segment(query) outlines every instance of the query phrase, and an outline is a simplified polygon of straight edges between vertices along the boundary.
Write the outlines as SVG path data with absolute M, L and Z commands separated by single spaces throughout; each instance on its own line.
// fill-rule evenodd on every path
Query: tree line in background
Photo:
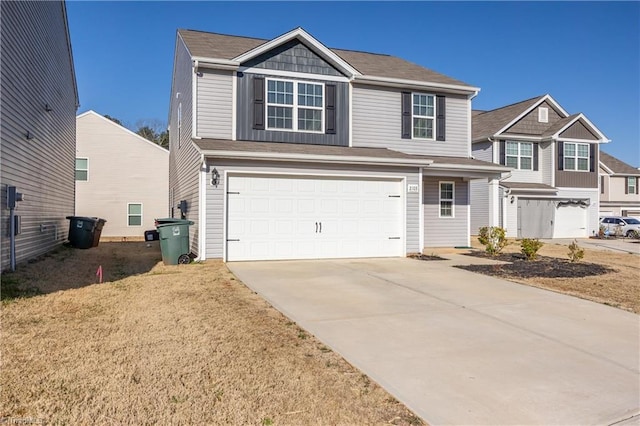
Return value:
M 160 146 L 167 149 L 169 148 L 169 134 L 163 123 L 158 120 L 141 120 L 136 123 L 136 128 L 135 133 L 144 138 L 159 145 Z M 108 115 L 105 115 L 106 118 L 121 126 L 126 127 L 121 121 Z

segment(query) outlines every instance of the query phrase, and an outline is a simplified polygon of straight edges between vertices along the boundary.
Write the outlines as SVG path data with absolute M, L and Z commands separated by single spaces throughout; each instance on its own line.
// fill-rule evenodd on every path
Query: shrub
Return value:
M 580 261 L 584 256 L 584 249 L 579 247 L 576 240 L 573 240 L 575 241 L 568 246 L 569 250 L 569 251 L 568 255 L 571 262 L 574 263 Z
M 525 238 L 521 240 L 521 253 L 525 256 L 526 260 L 534 260 L 536 257 L 539 250 L 544 244 L 537 239 L 533 239 Z
M 502 250 L 508 243 L 506 239 L 505 232 L 504 228 L 498 227 L 481 227 L 479 230 L 479 234 L 478 238 L 479 242 L 485 246 L 486 252 L 493 256 L 499 254 Z

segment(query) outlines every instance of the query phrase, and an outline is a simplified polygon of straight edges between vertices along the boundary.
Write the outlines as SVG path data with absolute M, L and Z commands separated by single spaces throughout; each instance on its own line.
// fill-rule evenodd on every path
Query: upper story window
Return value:
M 439 205 L 440 203 L 439 217 L 454 217 L 454 182 L 439 182 Z
M 505 165 L 516 169 L 527 170 L 533 170 L 533 143 L 529 142 L 519 142 L 507 141 L 505 148 Z
M 637 179 L 636 177 L 629 176 L 631 177 L 627 177 L 626 188 L 626 194 L 638 194 Z
M 88 158 L 75 158 L 75 181 L 88 181 Z
M 413 133 L 413 138 L 428 139 L 434 140 L 435 107 L 435 96 L 424 94 L 416 94 L 414 93 L 412 97 L 413 99 Z
M 322 132 L 324 127 L 324 85 L 310 82 L 297 82 L 286 80 L 267 79 L 267 129 L 287 130 L 307 132 Z
M 589 151 L 590 149 L 589 144 L 581 143 L 572 143 L 564 142 L 564 150 L 563 155 L 564 159 L 563 170 L 589 171 Z

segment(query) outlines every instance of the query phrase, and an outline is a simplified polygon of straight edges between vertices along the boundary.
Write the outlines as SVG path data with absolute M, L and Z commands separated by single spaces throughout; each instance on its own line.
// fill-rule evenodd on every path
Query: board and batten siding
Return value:
M 0 69 L 1 110 L 0 129 L 0 156 L 1 184 L 0 196 L 2 200 L 0 237 L 1 243 L 0 264 L 3 270 L 10 264 L 9 211 L 6 207 L 6 189 L 8 184 L 24 195 L 24 201 L 18 202 L 15 212 L 21 219 L 21 233 L 16 236 L 16 262 L 20 263 L 49 251 L 66 240 L 70 222 L 65 217 L 74 214 L 74 183 L 77 98 L 73 65 L 69 43 L 65 4 L 59 1 L 44 2 L 2 2 L 0 17 L 2 62 Z M 25 136 L 29 131 L 30 139 Z
M 266 74 L 238 73 L 237 84 L 237 139 L 242 140 L 323 145 L 338 146 L 348 146 L 349 124 L 348 110 L 349 106 L 349 88 L 348 83 L 330 81 L 336 86 L 336 118 L 336 134 L 270 130 L 261 130 L 253 129 L 253 80 L 257 77 L 262 77 L 266 79 L 272 77 Z M 309 74 L 309 77 L 292 79 L 321 83 L 330 83 L 322 80 L 321 76 Z M 275 76 L 273 78 L 284 78 Z
M 107 221 L 101 232 L 101 237 L 133 237 L 144 238 L 144 231 L 155 229 L 154 219 L 168 216 L 168 160 L 169 154 L 167 150 L 94 112 L 90 111 L 77 117 L 76 158 L 88 158 L 88 181 L 76 181 L 76 216 L 100 217 Z M 142 223 L 138 226 L 128 226 L 128 203 L 142 204 Z
M 190 239 L 191 251 L 198 256 L 199 215 L 199 189 L 200 155 L 192 142 L 193 128 L 192 124 L 193 110 L 192 106 L 193 72 L 191 56 L 179 35 L 176 42 L 170 110 L 170 128 L 169 132 L 170 142 L 169 171 L 169 200 L 171 204 L 169 214 L 173 211 L 174 217 L 180 217 L 180 211 L 177 207 L 179 202 L 184 199 L 187 203 L 186 219 L 194 221 L 194 225 L 190 226 Z M 178 109 L 181 104 L 181 124 L 178 119 Z
M 321 176 L 370 177 L 405 177 L 404 195 L 406 202 L 405 220 L 406 230 L 406 236 L 405 240 L 407 253 L 419 252 L 419 210 L 420 198 L 418 193 L 406 193 L 406 186 L 410 184 L 418 185 L 418 170 L 410 168 L 372 168 L 364 166 L 354 166 L 347 168 L 339 165 L 325 164 L 320 165 L 297 163 L 269 162 L 258 162 L 234 160 L 224 160 L 207 159 L 208 170 L 216 168 L 221 176 L 219 184 L 215 187 L 207 178 L 206 197 L 206 258 L 222 258 L 224 245 L 224 210 L 226 193 L 224 176 L 226 172 L 248 172 L 293 175 Z
M 423 199 L 424 217 L 424 243 L 425 247 L 443 247 L 466 246 L 469 244 L 468 222 L 469 202 L 468 197 L 469 184 L 460 178 L 436 177 L 423 178 L 423 191 L 424 195 Z M 439 218 L 440 203 L 439 196 L 440 186 L 440 182 L 454 182 L 454 217 L 450 218 Z
M 352 146 L 361 147 L 387 148 L 411 154 L 441 156 L 449 156 L 468 157 L 470 140 L 468 123 L 471 119 L 468 99 L 464 96 L 446 95 L 446 124 L 445 141 L 414 139 L 402 139 L 401 112 L 401 94 L 403 90 L 364 85 L 353 85 L 352 120 L 353 129 Z
M 233 75 L 231 71 L 212 70 L 201 70 L 196 75 L 196 91 L 197 95 L 196 122 L 196 136 L 204 138 L 227 139 L 232 139 L 232 121 L 233 79 Z

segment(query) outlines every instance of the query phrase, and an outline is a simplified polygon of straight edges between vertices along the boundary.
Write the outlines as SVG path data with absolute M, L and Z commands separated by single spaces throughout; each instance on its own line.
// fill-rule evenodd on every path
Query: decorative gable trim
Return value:
M 263 44 L 232 59 L 236 63 L 242 63 L 254 58 L 279 46 L 296 38 L 313 50 L 322 58 L 349 77 L 360 75 L 358 71 L 321 43 L 300 27 L 293 30 Z
M 588 130 L 595 134 L 598 139 L 598 143 L 607 143 L 611 141 L 601 132 L 581 113 L 578 113 L 575 118 L 571 120 L 564 126 L 551 136 L 552 139 L 558 139 L 562 133 L 568 129 L 574 124 L 579 121 L 582 121 L 588 128 Z M 584 139 L 580 139 L 562 138 L 564 140 L 572 142 L 580 142 L 593 143 L 593 140 Z
M 514 125 L 520 120 L 537 108 L 544 102 L 549 102 L 558 112 L 565 117 L 568 117 L 569 115 L 548 93 L 516 117 L 510 121 L 493 135 L 493 137 L 497 137 Z

